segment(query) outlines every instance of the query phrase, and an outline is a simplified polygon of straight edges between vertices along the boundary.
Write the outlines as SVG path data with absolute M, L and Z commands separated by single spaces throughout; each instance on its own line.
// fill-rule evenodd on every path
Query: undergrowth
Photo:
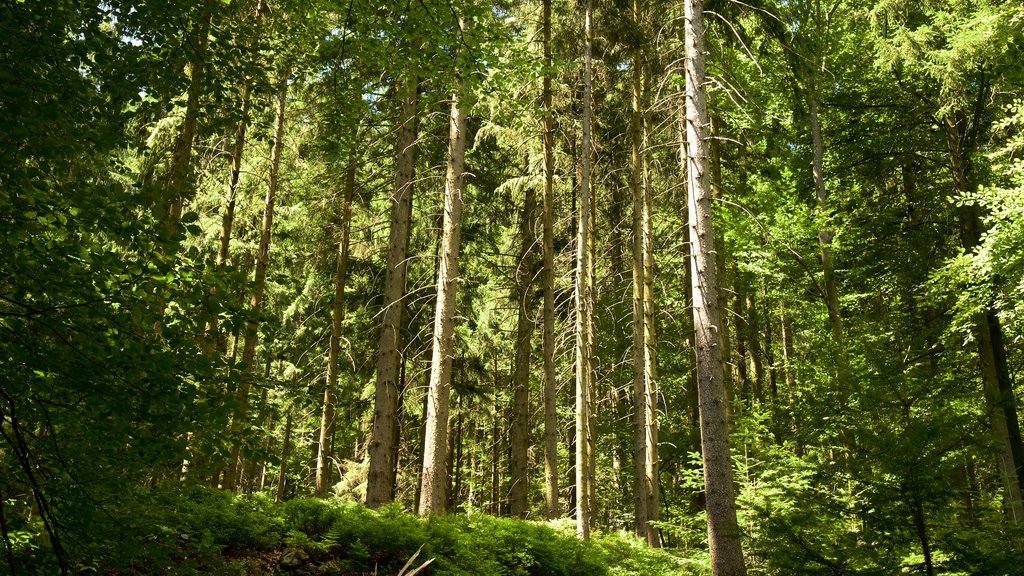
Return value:
M 343 576 L 396 575 L 418 551 L 413 568 L 430 559 L 431 564 L 418 574 L 437 576 L 505 575 L 512 576 L 690 576 L 704 573 L 700 564 L 661 550 L 648 550 L 638 538 L 622 533 L 596 534 L 589 543 L 577 540 L 571 521 L 539 522 L 498 518 L 475 512 L 425 518 L 404 511 L 395 505 L 372 511 L 358 503 L 337 499 L 297 499 L 278 504 L 264 496 L 236 497 L 221 491 L 195 487 L 184 491 L 134 494 L 109 511 L 120 517 L 96 522 L 89 536 L 67 541 L 75 562 L 74 573 L 125 576 L 221 574 L 243 576 Z M 20 574 L 54 574 L 44 543 L 16 558 Z

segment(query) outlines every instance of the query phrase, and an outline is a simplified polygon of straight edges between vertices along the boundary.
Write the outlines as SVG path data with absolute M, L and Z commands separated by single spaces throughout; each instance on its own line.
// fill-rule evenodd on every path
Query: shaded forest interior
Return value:
M 106 0 L 0 0 L 0 516 L 5 568 L 13 574 L 370 574 L 688 574 L 739 575 L 1024 574 L 1024 457 L 1018 398 L 1024 355 L 1024 6 L 998 0 L 523 0 Z

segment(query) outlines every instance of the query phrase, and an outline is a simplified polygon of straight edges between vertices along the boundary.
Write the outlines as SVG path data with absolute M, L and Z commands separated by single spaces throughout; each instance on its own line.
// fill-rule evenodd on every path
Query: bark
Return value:
M 515 359 L 512 382 L 513 394 L 513 413 L 511 421 L 510 456 L 511 484 L 509 488 L 510 514 L 514 517 L 525 517 L 527 512 L 527 497 L 529 484 L 528 461 L 530 403 L 529 396 L 529 382 L 534 324 L 531 318 L 532 300 L 531 291 L 534 268 L 534 258 L 536 207 L 536 190 L 529 186 L 525 195 L 520 234 L 522 241 L 519 257 L 519 272 L 517 296 L 518 312 Z
M 419 514 L 443 514 L 446 509 L 446 494 L 447 478 L 445 473 L 448 447 L 448 423 L 455 312 L 461 232 L 462 201 L 467 123 L 463 98 L 466 83 L 460 79 L 454 92 L 451 111 L 442 239 L 442 254 L 438 277 L 433 338 L 433 350 L 428 398 L 420 506 Z
M 649 547 L 657 547 L 661 544 L 659 531 L 651 527 L 650 522 L 659 520 L 660 514 L 658 432 L 658 398 L 656 350 L 657 348 L 654 315 L 654 261 L 653 228 L 650 191 L 646 181 L 646 176 L 649 172 L 647 150 L 649 146 L 646 124 L 644 124 L 643 143 L 643 173 L 645 177 L 643 189 L 642 218 L 644 279 L 643 286 L 643 294 L 644 344 L 646 373 L 645 382 L 645 418 L 646 432 L 645 473 L 648 521 L 647 539 Z
M 291 449 L 291 438 L 293 423 L 293 410 L 290 405 L 288 408 L 282 445 L 281 461 L 279 469 L 276 497 L 276 501 L 280 502 L 284 500 L 286 494 L 287 480 L 287 467 Z
M 225 273 L 230 254 L 230 241 L 232 236 L 237 198 L 237 193 L 243 155 L 244 151 L 250 106 L 250 87 L 248 81 L 242 86 L 241 99 L 241 117 L 236 124 L 231 156 L 231 169 L 229 175 L 227 192 L 222 213 L 222 225 L 216 262 L 218 272 Z M 227 353 L 227 339 L 220 331 L 218 314 L 214 313 L 210 318 L 208 335 L 204 340 L 204 351 L 211 352 L 214 348 L 223 355 Z
M 733 403 L 737 361 L 733 357 L 733 349 L 731 339 L 731 329 L 734 323 L 728 313 L 722 313 L 720 334 L 722 348 L 728 419 L 732 421 Z M 719 132 L 722 122 L 719 116 L 709 113 L 709 117 L 711 137 L 708 148 L 710 160 L 712 200 L 722 199 L 722 159 Z M 716 237 L 715 246 L 719 286 L 719 292 L 723 301 L 728 302 L 729 284 L 727 273 L 727 250 L 724 237 Z M 694 403 L 692 405 L 694 427 L 699 420 L 695 375 L 692 385 Z M 686 285 L 688 303 L 692 301 L 691 280 L 688 275 Z M 685 122 L 681 129 L 683 140 L 685 136 Z M 689 246 L 688 227 L 687 229 L 687 245 Z
M 635 521 L 637 534 L 646 540 L 654 548 L 660 544 L 657 531 L 649 523 L 659 517 L 657 470 L 657 395 L 655 381 L 653 306 L 653 261 L 647 155 L 646 97 L 641 50 L 637 50 L 634 55 L 632 84 L 631 153 L 632 166 L 630 183 L 633 205 L 633 343 L 634 433 L 634 479 Z M 642 26 L 642 16 L 639 1 L 633 0 L 633 10 L 638 26 Z
M 417 119 L 416 112 L 418 80 L 414 74 L 409 74 L 399 86 L 400 112 L 396 143 L 396 174 L 391 216 L 389 248 L 385 281 L 383 315 L 379 338 L 373 424 L 369 449 L 370 457 L 366 499 L 367 507 L 376 508 L 393 500 L 397 461 L 398 424 L 397 417 L 399 392 L 398 381 L 401 358 L 401 331 L 406 285 L 408 247 L 412 206 Z
M 746 573 L 736 512 L 729 444 L 729 437 L 720 334 L 720 321 L 718 301 L 717 267 L 714 257 L 715 236 L 712 227 L 707 147 L 708 131 L 705 85 L 703 2 L 699 0 L 685 0 L 686 103 L 685 107 L 687 159 L 686 173 L 689 193 L 688 208 L 690 233 L 693 250 L 691 260 L 693 296 L 693 310 L 697 359 L 697 371 L 709 543 L 712 572 L 715 576 L 742 576 Z
M 1013 386 L 1006 362 L 1006 353 L 1001 326 L 990 296 L 983 310 L 975 316 L 974 334 L 978 347 L 979 361 L 984 393 L 988 404 L 991 428 L 998 448 L 998 461 L 1005 490 L 1006 512 L 1011 521 L 1017 525 L 1024 521 L 1024 503 L 1021 498 L 1024 485 L 1024 445 L 1022 441 Z M 949 149 L 955 190 L 963 194 L 972 192 L 976 187 L 970 155 L 971 145 L 965 146 L 965 140 L 972 141 L 964 132 L 951 112 L 943 119 Z M 960 208 L 961 244 L 965 250 L 972 251 L 980 245 L 983 226 L 977 206 L 966 204 Z
M 213 8 L 207 1 L 201 9 L 194 33 L 189 39 L 188 75 L 189 83 L 186 98 L 185 115 L 179 132 L 176 138 L 172 155 L 168 185 L 170 196 L 163 219 L 165 240 L 170 241 L 177 233 L 182 214 L 190 172 L 193 146 L 200 108 L 200 97 L 204 87 L 206 54 L 208 50 Z
M 242 161 L 245 145 L 250 106 L 250 87 L 248 83 L 242 86 L 241 98 L 241 117 L 236 124 L 232 149 L 232 163 L 228 181 L 228 188 L 222 215 L 222 227 L 219 239 L 219 246 L 217 258 L 217 267 L 222 270 L 226 267 L 230 254 L 230 243 L 233 229 L 238 187 Z
M 544 444 L 545 474 L 545 509 L 548 520 L 556 518 L 561 514 L 558 495 L 557 448 L 557 425 L 555 350 L 554 319 L 555 312 L 554 295 L 554 261 L 553 238 L 554 206 L 553 186 L 555 165 L 554 160 L 554 137 L 551 77 L 553 62 L 551 50 L 551 0 L 543 0 L 543 47 L 545 64 L 542 89 L 543 115 L 544 180 L 543 197 L 543 347 Z
M 347 169 L 342 208 L 341 235 L 337 252 L 334 294 L 331 318 L 331 331 L 329 345 L 327 375 L 321 407 L 321 420 L 317 454 L 315 488 L 317 496 L 323 497 L 332 478 L 328 461 L 329 455 L 326 449 L 334 435 L 335 415 L 339 362 L 342 335 L 341 328 L 345 313 L 345 288 L 352 209 L 351 205 L 355 187 L 356 166 L 354 149 L 350 157 Z
M 640 98 L 640 72 L 634 56 L 633 87 L 633 112 L 630 126 L 632 166 L 630 182 L 633 208 L 632 276 L 633 380 L 633 409 L 634 508 L 635 530 L 638 536 L 646 539 L 648 527 L 648 515 L 646 491 L 646 389 L 647 371 L 644 337 L 644 296 L 643 234 L 642 149 L 642 118 Z M 637 4 L 634 0 L 634 11 Z
M 285 116 L 288 86 L 287 81 L 291 69 L 287 66 L 281 71 L 278 81 L 278 89 L 267 191 L 266 191 L 260 241 L 256 261 L 252 295 L 250 301 L 250 311 L 254 314 L 259 314 L 263 306 L 274 212 L 275 199 L 279 182 L 280 161 L 284 144 Z M 232 450 L 225 480 L 225 488 L 232 491 L 236 484 L 240 450 L 238 439 L 242 432 L 248 412 L 248 397 L 251 381 L 249 377 L 243 376 L 238 386 L 237 395 L 238 406 L 234 418 L 233 430 L 236 443 Z M 243 369 L 251 374 L 258 336 L 259 320 L 253 319 L 246 323 L 242 360 Z
M 592 64 L 591 57 L 592 1 L 587 0 L 585 6 L 585 35 L 581 162 L 580 199 L 578 211 L 577 247 L 575 289 L 574 294 L 576 314 L 575 338 L 576 448 L 576 487 L 577 499 L 576 514 L 577 534 L 580 539 L 589 540 L 591 530 L 590 461 L 590 421 L 589 410 L 591 382 L 591 360 L 588 334 L 592 294 L 589 284 L 590 204 L 591 90 Z
M 819 241 L 823 275 L 823 281 L 828 312 L 830 329 L 836 356 L 835 380 L 837 389 L 839 410 L 845 411 L 850 391 L 849 384 L 849 363 L 845 340 L 845 332 L 839 306 L 838 290 L 831 249 L 833 232 L 827 224 L 819 233 Z M 823 174 L 823 159 L 824 149 L 817 109 L 818 78 L 816 73 L 812 73 L 808 93 L 808 107 L 813 156 L 812 171 L 816 192 L 818 210 L 826 219 L 829 215 L 829 197 Z M 843 439 L 847 447 L 851 447 L 852 439 L 848 437 Z

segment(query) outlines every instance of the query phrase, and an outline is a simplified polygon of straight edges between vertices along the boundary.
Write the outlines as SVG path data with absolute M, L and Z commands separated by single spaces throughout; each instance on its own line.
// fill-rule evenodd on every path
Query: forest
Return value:
M 0 0 L 0 527 L 4 570 L 11 574 L 580 575 L 1024 575 L 1024 457 L 1017 386 L 1024 374 L 1024 5 L 1010 0 Z

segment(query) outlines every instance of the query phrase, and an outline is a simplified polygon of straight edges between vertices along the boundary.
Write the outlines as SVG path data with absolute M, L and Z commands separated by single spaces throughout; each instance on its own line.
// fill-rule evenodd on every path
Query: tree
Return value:
M 554 279 L 554 195 L 553 191 L 555 164 L 554 151 L 554 137 L 551 78 L 553 63 L 551 44 L 551 0 L 542 0 L 542 32 L 544 67 L 542 83 L 542 104 L 543 108 L 542 127 L 543 162 L 544 162 L 542 255 L 543 263 L 543 374 L 545 502 L 546 515 L 550 519 L 556 518 L 560 513 L 557 464 L 557 426 L 555 346 L 554 324 L 555 314 Z
M 407 268 L 407 255 L 412 206 L 416 144 L 418 78 L 411 69 L 401 80 L 396 96 L 399 100 L 399 118 L 396 135 L 396 166 L 384 295 L 383 313 L 379 340 L 372 437 L 370 445 L 370 469 L 367 485 L 366 502 L 369 507 L 378 507 L 393 500 L 398 436 L 397 410 L 399 398 L 398 381 L 401 358 L 401 329 Z
M 717 266 L 712 252 L 715 242 L 711 210 L 707 146 L 709 119 L 706 106 L 705 83 L 703 2 L 699 0 L 686 0 L 685 5 L 685 51 L 686 55 L 685 120 L 685 150 L 691 254 L 690 261 L 692 280 L 693 308 L 704 481 L 707 506 L 708 534 L 712 571 L 715 576 L 740 576 L 746 573 L 735 506 L 721 347 L 719 331 L 721 325 L 718 299 Z
M 285 117 L 290 69 L 286 64 L 278 74 L 277 91 L 273 138 L 271 142 L 270 163 L 259 244 L 253 283 L 253 290 L 249 305 L 251 310 L 258 317 L 247 322 L 246 326 L 242 360 L 242 368 L 252 374 L 253 372 L 259 325 L 258 315 L 262 312 L 270 257 L 270 244 L 273 227 L 274 213 L 282 152 L 284 148 L 285 128 Z M 243 377 L 237 389 L 237 406 L 234 416 L 234 429 L 236 437 L 241 435 L 248 413 L 250 384 L 251 380 L 247 377 Z M 238 476 L 241 452 L 240 440 L 236 440 L 225 472 L 224 485 L 226 489 L 233 491 L 239 480 Z
M 577 218 L 578 227 L 576 239 L 576 262 L 574 294 L 575 312 L 575 339 L 576 445 L 575 454 L 576 516 L 577 534 L 580 539 L 586 540 L 590 538 L 593 490 L 591 475 L 592 434 L 591 423 L 592 366 L 591 361 L 591 325 L 593 298 L 590 283 L 591 181 L 591 142 L 592 20 L 593 16 L 591 0 L 587 0 L 584 9 L 584 26 L 583 99 L 581 157 L 580 197 Z
M 451 382 L 453 336 L 461 238 L 465 153 L 467 136 L 466 97 L 467 83 L 460 78 L 453 93 L 451 112 L 441 243 L 441 257 L 439 265 L 430 380 L 427 401 L 425 440 L 419 514 L 440 514 L 445 512 L 447 501 L 446 493 L 447 481 L 449 399 Z M 459 28 L 464 32 L 468 23 L 460 19 Z

